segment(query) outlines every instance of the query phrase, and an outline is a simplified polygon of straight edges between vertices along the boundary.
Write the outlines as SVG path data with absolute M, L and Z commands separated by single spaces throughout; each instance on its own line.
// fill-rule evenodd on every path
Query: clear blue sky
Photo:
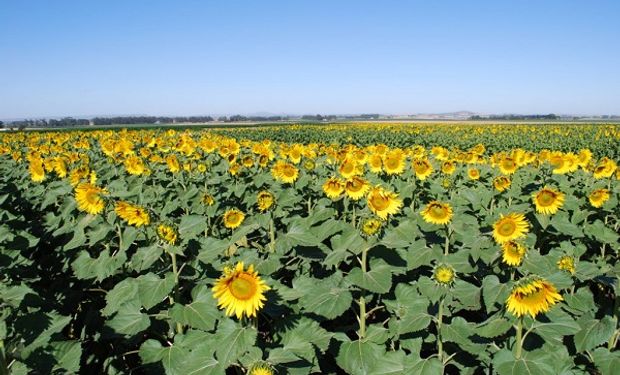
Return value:
M 125 114 L 175 115 L 273 113 L 409 113 L 466 110 L 488 113 L 548 113 L 601 114 L 620 113 L 620 1 L 616 0 L 372 1 L 128 1 L 38 1 L 0 0 L 0 118 L 74 115 Z

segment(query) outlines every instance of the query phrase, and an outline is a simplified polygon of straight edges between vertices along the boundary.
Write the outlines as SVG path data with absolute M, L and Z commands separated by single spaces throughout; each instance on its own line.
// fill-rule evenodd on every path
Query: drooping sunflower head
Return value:
M 164 242 L 172 245 L 176 243 L 178 237 L 177 233 L 174 228 L 168 225 L 164 224 L 160 224 L 157 228 L 157 233 L 160 239 Z
M 339 198 L 344 191 L 344 185 L 342 181 L 337 177 L 331 177 L 323 184 L 322 188 L 325 194 L 331 199 L 335 199 Z
M 520 317 L 527 314 L 534 318 L 540 313 L 546 313 L 556 303 L 563 300 L 562 296 L 558 292 L 554 285 L 550 282 L 537 276 L 531 276 L 520 280 L 513 288 L 509 296 L 506 301 L 507 310 L 515 316 Z
M 493 237 L 498 244 L 502 244 L 509 241 L 518 239 L 525 236 L 529 230 L 529 225 L 523 214 L 517 213 L 511 213 L 505 216 L 501 215 L 499 220 L 494 223 L 493 228 Z
M 223 218 L 225 228 L 234 229 L 239 227 L 245 218 L 245 214 L 239 210 L 235 208 L 225 211 Z
M 433 171 L 433 168 L 429 160 L 425 158 L 421 158 L 423 159 L 415 159 L 412 164 L 415 173 L 417 178 L 421 180 L 425 180 Z
M 521 264 L 526 253 L 526 248 L 521 244 L 513 240 L 512 241 L 508 241 L 502 244 L 502 262 L 510 266 L 518 266 Z
M 504 176 L 499 176 L 495 178 L 493 182 L 494 186 L 497 191 L 502 192 L 510 187 L 511 183 L 511 181 L 508 177 Z
M 206 192 L 202 195 L 201 200 L 201 201 L 204 205 L 209 206 L 211 206 L 215 204 L 215 200 L 213 196 L 210 193 Z
M 370 184 L 363 178 L 358 176 L 355 176 L 345 182 L 345 192 L 348 197 L 353 200 L 358 200 L 365 196 L 370 188 Z
M 547 215 L 553 214 L 557 212 L 564 202 L 564 194 L 552 188 L 546 187 L 541 190 L 532 196 L 537 212 Z
M 598 208 L 602 207 L 605 202 L 609 199 L 610 195 L 609 190 L 604 188 L 600 189 L 598 189 L 591 192 L 588 198 L 590 202 L 590 203 L 593 207 Z
M 260 192 L 259 192 L 257 196 L 257 205 L 260 211 L 263 212 L 267 210 L 272 207 L 275 201 L 275 197 L 274 196 L 271 192 L 264 190 Z
M 450 265 L 444 264 L 439 264 L 434 268 L 433 275 L 433 280 L 440 285 L 444 286 L 448 286 L 452 285 L 455 279 L 456 275 L 455 271 Z
M 468 171 L 468 177 L 472 180 L 478 180 L 480 177 L 480 173 L 478 169 L 476 168 L 469 168 Z
M 368 218 L 363 221 L 361 228 L 364 235 L 370 236 L 374 235 L 380 230 L 382 226 L 382 222 L 379 220 L 375 218 Z
M 558 260 L 557 265 L 558 269 L 566 271 L 572 274 L 575 274 L 576 269 L 575 268 L 575 258 L 571 256 L 567 255 L 564 255 Z
M 453 211 L 451 206 L 447 203 L 443 203 L 438 201 L 430 201 L 422 211 L 421 214 L 424 220 L 429 223 L 443 225 L 449 223 L 453 215 Z
M 373 213 L 383 220 L 387 219 L 388 215 L 393 215 L 397 213 L 402 206 L 402 202 L 395 193 L 386 190 L 378 186 L 370 190 L 367 197 L 367 202 L 368 206 Z
M 107 194 L 106 190 L 89 183 L 80 183 L 75 189 L 75 197 L 78 210 L 94 215 L 101 213 L 105 207 L 105 202 L 101 196 Z
M 222 276 L 218 279 L 213 287 L 213 295 L 218 301 L 218 307 L 225 310 L 227 316 L 235 316 L 239 319 L 244 316 L 249 317 L 255 317 L 257 312 L 263 307 L 266 300 L 264 294 L 269 288 L 254 269 L 252 264 L 245 271 L 243 262 L 238 262 L 234 268 L 226 267 Z
M 125 201 L 118 201 L 115 206 L 115 211 L 118 216 L 122 219 L 126 221 L 129 225 L 133 225 L 137 227 L 149 225 L 150 223 L 150 216 L 147 210 L 139 205 L 135 205 Z
M 41 182 L 46 179 L 44 178 L 46 177 L 42 159 L 34 158 L 30 160 L 29 167 L 29 171 L 31 176 L 31 180 L 34 182 Z

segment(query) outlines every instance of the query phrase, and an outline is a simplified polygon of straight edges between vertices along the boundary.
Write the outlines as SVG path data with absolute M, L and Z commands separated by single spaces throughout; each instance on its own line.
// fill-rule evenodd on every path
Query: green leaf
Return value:
M 178 228 L 179 235 L 183 241 L 196 237 L 199 234 L 204 233 L 205 229 L 207 225 L 207 218 L 203 216 L 199 215 L 185 215 L 181 217 L 181 219 Z
M 257 336 L 257 330 L 253 327 L 245 327 L 238 324 L 231 320 L 227 319 L 221 321 L 216 332 L 216 342 L 223 343 L 216 348 L 216 357 L 223 366 L 227 367 L 239 359 L 255 344 Z
M 373 374 L 371 371 L 374 361 L 382 356 L 385 352 L 382 346 L 374 343 L 361 341 L 354 341 L 342 343 L 336 360 L 337 364 L 349 374 L 356 375 L 369 375 Z
M 310 285 L 305 285 L 302 289 L 303 296 L 300 299 L 300 305 L 308 311 L 322 316 L 328 319 L 333 319 L 341 315 L 350 308 L 352 301 L 352 296 L 350 292 L 347 288 L 341 287 L 338 278 L 332 277 L 325 279 L 311 279 Z M 299 286 L 298 279 L 293 281 L 293 285 L 296 290 Z
M 187 305 L 176 304 L 169 310 L 169 314 L 173 321 L 198 329 L 209 331 L 213 329 L 216 321 L 221 315 L 218 311 L 215 305 L 215 299 L 213 302 L 199 301 L 195 301 Z
M 416 358 L 412 356 L 409 360 L 411 363 L 407 367 L 407 374 L 426 375 L 437 375 L 443 373 L 443 366 L 441 361 L 435 357 L 431 357 L 423 359 L 421 358 Z
M 120 252 L 110 257 L 109 251 L 105 250 L 96 258 L 91 258 L 87 251 L 82 250 L 71 266 L 76 277 L 80 279 L 91 279 L 95 278 L 97 281 L 101 281 L 112 275 L 125 264 L 127 258 L 125 252 Z
M 474 333 L 482 337 L 489 338 L 493 338 L 504 335 L 505 333 L 509 331 L 512 326 L 512 323 L 503 318 L 499 317 L 494 317 L 489 320 L 477 326 Z
M 618 369 L 620 369 L 620 352 L 616 351 L 612 352 L 605 348 L 597 348 L 592 352 L 592 356 L 594 359 L 594 363 L 602 375 L 614 375 L 618 373 Z
M 420 232 L 416 223 L 414 220 L 402 220 L 396 228 L 391 229 L 387 229 L 381 243 L 388 248 L 403 248 L 407 247 L 413 243 L 417 236 Z
M 364 272 L 359 268 L 354 268 L 346 278 L 350 282 L 355 285 L 370 291 L 370 292 L 382 294 L 389 292 L 392 282 L 391 267 L 384 262 L 377 262 L 377 265 L 372 267 L 370 271 Z
M 459 279 L 457 279 L 454 283 L 452 290 L 452 297 L 461 303 L 453 305 L 458 310 L 462 309 L 467 310 L 478 310 L 481 308 L 480 301 L 480 288 L 474 285 Z
M 130 263 L 132 269 L 139 272 L 145 270 L 149 268 L 159 259 L 163 252 L 163 249 L 159 246 L 153 245 L 151 246 L 138 248 L 137 250 L 131 258 Z
M 141 276 L 136 279 L 139 290 L 139 296 L 141 303 L 147 310 L 162 302 L 170 293 L 174 287 L 175 283 L 174 274 L 168 271 L 164 279 L 159 278 L 156 274 L 150 273 Z
M 460 348 L 475 356 L 485 351 L 485 345 L 474 343 L 469 337 L 474 331 L 474 325 L 461 317 L 456 317 L 448 324 L 441 327 L 442 340 L 445 342 L 452 342 L 459 345 Z
M 80 362 L 82 351 L 81 345 L 79 341 L 61 341 L 50 343 L 53 349 L 52 353 L 57 362 L 57 367 L 68 371 L 69 372 L 78 373 L 80 369 Z
M 114 286 L 115 287 L 106 294 L 106 307 L 102 311 L 102 315 L 109 316 L 118 311 L 119 308 L 123 303 L 134 300 L 138 295 L 138 284 L 134 278 L 126 278 Z
M 542 337 L 545 341 L 553 343 L 557 345 L 563 345 L 563 336 L 568 336 L 573 335 L 580 330 L 579 324 L 567 313 L 558 308 L 555 308 L 546 313 L 542 319 L 548 319 L 548 322 L 535 321 L 533 325 L 535 333 Z
M 584 317 L 577 322 L 582 329 L 574 335 L 574 341 L 577 352 L 581 352 L 592 349 L 608 341 L 616 330 L 617 320 L 609 316 L 605 316 L 600 320 Z
M 126 335 L 134 335 L 144 330 L 150 326 L 150 320 L 147 314 L 140 313 L 140 306 L 135 302 L 127 302 L 120 307 L 116 315 L 112 319 L 107 322 L 107 325 L 113 329 L 118 333 Z
M 510 288 L 508 284 L 500 282 L 497 276 L 491 275 L 484 278 L 482 284 L 482 290 L 483 298 L 487 311 L 490 312 L 503 308 L 506 300 L 510 292 Z

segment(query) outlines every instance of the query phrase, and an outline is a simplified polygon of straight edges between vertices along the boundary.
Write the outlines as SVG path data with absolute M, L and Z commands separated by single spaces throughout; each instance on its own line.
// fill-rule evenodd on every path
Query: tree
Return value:
M 4 128 L 4 124 L 3 121 L 0 121 L 0 129 Z

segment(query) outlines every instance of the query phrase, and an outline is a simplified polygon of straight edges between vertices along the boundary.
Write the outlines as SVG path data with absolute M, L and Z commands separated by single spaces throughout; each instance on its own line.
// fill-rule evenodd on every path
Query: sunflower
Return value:
M 370 188 L 370 186 L 366 180 L 358 176 L 355 176 L 345 182 L 345 191 L 347 196 L 353 200 L 358 200 L 362 198 L 367 193 Z
M 536 211 L 546 215 L 555 214 L 558 210 L 563 204 L 564 200 L 564 194 L 556 190 L 551 188 L 545 187 L 540 191 L 532 195 L 532 197 L 536 207 Z
M 75 189 L 75 197 L 78 210 L 94 215 L 101 213 L 105 207 L 105 201 L 101 197 L 101 195 L 107 194 L 106 190 L 89 183 L 80 183 Z
M 344 185 L 340 178 L 335 177 L 331 177 L 323 184 L 322 188 L 325 194 L 331 199 L 335 199 L 339 198 L 344 191 Z
M 443 286 L 450 286 L 454 282 L 455 278 L 455 270 L 451 266 L 444 264 L 440 264 L 436 266 L 433 272 L 433 279 L 439 284 Z
M 441 169 L 444 174 L 450 175 L 454 173 L 456 169 L 456 165 L 455 162 L 451 161 L 445 161 L 442 163 L 442 167 Z
M 273 206 L 275 199 L 274 195 L 271 192 L 264 190 L 260 192 L 259 192 L 257 196 L 257 205 L 260 211 L 263 212 L 267 210 Z
M 469 168 L 468 171 L 468 177 L 472 180 L 478 180 L 480 177 L 480 173 L 478 169 L 476 168 Z
M 494 186 L 497 191 L 502 192 L 509 188 L 511 184 L 511 180 L 508 177 L 504 176 L 499 176 L 495 178 L 493 182 Z
M 511 157 L 505 157 L 500 160 L 500 161 L 498 166 L 500 170 L 501 173 L 505 175 L 510 175 L 516 172 L 518 166 L 515 160 Z
M 397 213 L 402 206 L 402 201 L 398 197 L 398 195 L 390 191 L 386 190 L 378 186 L 372 189 L 371 189 L 367 197 L 367 203 L 371 211 L 383 220 L 387 219 L 388 215 L 393 215 Z
M 604 156 L 598 163 L 594 170 L 593 176 L 597 179 L 604 178 L 608 178 L 612 176 L 617 168 L 616 163 L 612 160 Z
M 160 224 L 157 228 L 157 233 L 161 240 L 167 243 L 172 245 L 176 242 L 178 237 L 176 231 L 170 226 L 164 224 Z
M 381 229 L 382 223 L 381 221 L 375 218 L 368 218 L 363 221 L 362 226 L 361 228 L 363 233 L 368 236 L 371 236 L 375 234 Z
M 500 219 L 493 224 L 493 236 L 497 243 L 500 244 L 523 237 L 528 231 L 529 225 L 523 214 L 517 213 L 511 213 L 505 216 L 500 215 Z
M 377 153 L 374 153 L 368 157 L 367 163 L 371 172 L 377 174 L 381 173 L 383 169 L 383 159 L 381 155 Z
M 259 365 L 261 366 L 256 366 L 251 369 L 249 373 L 249 375 L 273 375 L 273 371 L 268 366 L 264 365 Z
M 592 206 L 598 208 L 602 206 L 609 198 L 610 194 L 608 189 L 601 188 L 603 189 L 598 189 L 591 192 L 588 198 Z
M 426 206 L 421 213 L 425 221 L 429 223 L 443 225 L 449 223 L 453 215 L 453 211 L 451 207 L 448 203 L 444 203 L 437 201 L 430 201 Z
M 339 167 L 339 172 L 344 179 L 349 179 L 355 175 L 359 174 L 358 167 L 357 169 L 357 164 L 354 159 L 350 158 L 346 158 L 341 164 Z
M 550 282 L 537 276 L 532 276 L 521 280 L 515 285 L 506 301 L 507 310 L 514 315 L 518 317 L 528 314 L 533 318 L 540 313 L 546 313 L 556 303 L 563 300 L 562 296 L 558 292 L 554 285 Z
M 210 194 L 206 192 L 202 195 L 201 200 L 201 201 L 204 205 L 209 206 L 211 206 L 215 204 L 215 200 L 213 196 Z
M 132 175 L 140 175 L 144 173 L 145 173 L 146 168 L 141 158 L 137 156 L 133 155 L 124 160 L 124 165 L 127 172 L 128 173 Z
M 514 241 L 508 241 L 502 244 L 502 262 L 510 266 L 519 266 L 524 258 L 526 252 L 526 248 L 521 244 L 513 240 Z
M 311 171 L 315 169 L 316 165 L 316 163 L 312 160 L 305 160 L 303 164 L 303 168 L 307 171 Z
M 558 269 L 560 270 L 564 270 L 572 274 L 575 274 L 575 261 L 574 257 L 566 255 L 564 255 L 558 260 L 557 265 Z
M 243 261 L 236 264 L 235 268 L 225 267 L 223 275 L 218 279 L 213 287 L 213 295 L 218 301 L 218 307 L 221 309 L 226 309 L 226 315 L 231 316 L 235 315 L 239 320 L 242 316 L 251 317 L 255 317 L 258 310 L 262 308 L 266 299 L 264 292 L 270 289 L 254 270 L 253 265 L 250 265 L 246 272 Z
M 383 168 L 388 175 L 392 175 L 396 174 L 399 175 L 403 173 L 405 166 L 405 156 L 404 152 L 400 149 L 395 149 L 386 153 L 383 158 Z
M 41 182 L 46 179 L 45 178 L 45 172 L 43 164 L 43 161 L 40 159 L 34 159 L 30 161 L 29 166 L 29 171 L 33 182 Z
M 245 217 L 244 213 L 237 209 L 230 209 L 225 212 L 223 216 L 224 224 L 225 228 L 234 229 L 240 226 L 243 221 L 244 221 Z
M 412 162 L 413 168 L 417 178 L 423 181 L 424 180 L 433 173 L 433 168 L 431 164 L 428 160 L 429 159 L 423 158 L 425 159 L 417 159 Z
M 130 203 L 125 201 L 118 201 L 115 206 L 115 211 L 118 216 L 122 219 L 128 222 L 129 225 L 133 225 L 139 227 L 145 225 L 149 225 L 150 221 L 150 217 L 147 211 L 143 207 L 136 205 Z
M 175 173 L 179 172 L 181 169 L 181 167 L 176 155 L 168 155 L 165 160 L 167 165 L 170 172 Z
M 294 183 L 297 179 L 299 175 L 299 170 L 292 164 L 286 162 L 282 160 L 278 160 L 272 169 L 272 174 L 276 180 L 281 181 L 285 183 Z

